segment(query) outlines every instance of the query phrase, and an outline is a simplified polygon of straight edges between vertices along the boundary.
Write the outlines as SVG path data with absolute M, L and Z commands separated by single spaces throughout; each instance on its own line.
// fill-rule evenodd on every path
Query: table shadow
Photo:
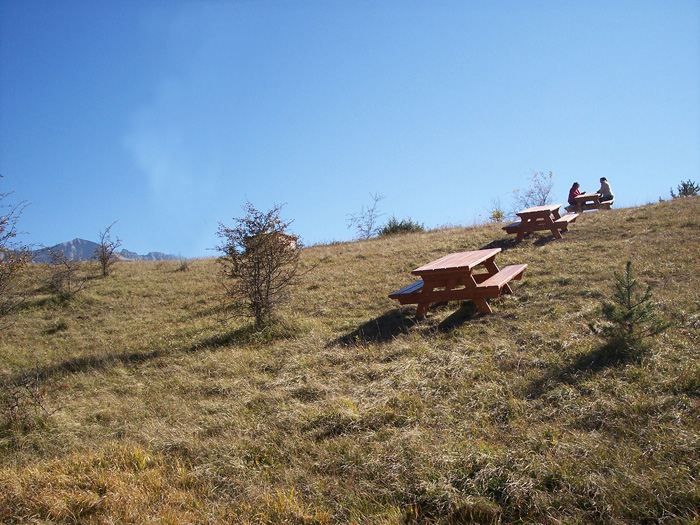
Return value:
M 504 251 L 508 249 L 515 248 L 519 243 L 515 242 L 515 237 L 510 237 L 508 238 L 500 239 L 493 241 L 486 245 L 480 249 L 487 249 L 500 248 Z
M 418 321 L 415 317 L 415 307 L 393 309 L 392 310 L 374 319 L 368 321 L 349 333 L 330 341 L 326 346 L 339 345 L 343 346 L 354 345 L 360 342 L 372 342 L 381 343 L 390 342 L 399 335 L 408 333 L 411 327 L 421 323 L 430 323 L 430 318 Z M 436 325 L 437 331 L 446 332 L 462 325 L 466 322 L 482 315 L 472 301 L 463 301 L 458 309 Z M 430 306 L 431 311 L 446 308 L 448 303 L 437 303 Z
M 414 326 L 417 322 L 414 316 L 415 308 L 398 308 L 390 311 L 374 319 L 368 321 L 349 333 L 339 337 L 330 342 L 327 346 L 339 345 L 344 346 L 357 344 L 359 342 L 389 342 L 399 335 L 407 333 L 411 326 Z

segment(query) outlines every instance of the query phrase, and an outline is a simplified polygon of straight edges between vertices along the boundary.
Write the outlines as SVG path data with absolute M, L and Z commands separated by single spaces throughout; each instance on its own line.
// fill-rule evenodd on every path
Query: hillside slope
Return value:
M 216 261 L 195 261 L 183 272 L 176 261 L 119 263 L 110 279 L 89 278 L 87 288 L 69 302 L 56 302 L 40 285 L 44 268 L 32 268 L 29 299 L 0 335 L 0 371 L 4 387 L 0 436 L 0 522 L 269 523 L 650 522 L 690 522 L 700 520 L 700 321 L 700 198 L 687 198 L 634 208 L 584 214 L 559 241 L 538 233 L 518 245 L 495 224 L 452 229 L 304 249 L 301 260 L 311 270 L 281 313 L 285 325 L 254 334 L 245 323 L 222 319 Z M 431 310 L 424 322 L 413 322 L 414 307 L 400 308 L 387 294 L 412 281 L 410 270 L 449 252 L 500 246 L 499 265 L 529 263 L 524 279 L 513 284 L 514 294 L 492 301 L 492 315 L 478 315 L 470 305 L 453 303 Z M 638 353 L 623 352 L 592 335 L 588 324 L 601 322 L 600 302 L 613 294 L 613 272 L 621 272 L 629 259 L 640 282 L 651 284 L 660 315 L 676 324 Z

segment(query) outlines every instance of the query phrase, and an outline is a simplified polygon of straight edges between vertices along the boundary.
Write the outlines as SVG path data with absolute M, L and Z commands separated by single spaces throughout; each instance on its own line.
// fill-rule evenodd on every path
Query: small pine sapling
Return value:
M 632 263 L 627 261 L 625 274 L 614 273 L 616 291 L 613 297 L 613 302 L 604 301 L 601 310 L 603 316 L 608 323 L 600 327 L 590 324 L 591 331 L 607 339 L 610 344 L 630 348 L 639 348 L 645 339 L 660 334 L 671 326 L 671 323 L 659 319 L 655 311 L 656 305 L 652 300 L 651 286 L 647 286 L 646 290 L 643 294 L 636 291 L 641 284 L 632 274 Z

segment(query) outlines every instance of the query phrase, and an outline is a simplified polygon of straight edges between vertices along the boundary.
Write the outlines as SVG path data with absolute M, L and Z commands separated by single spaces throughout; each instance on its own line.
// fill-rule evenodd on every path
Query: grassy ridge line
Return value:
M 293 305 L 283 312 L 287 328 L 253 336 L 240 324 L 221 325 L 214 260 L 195 261 L 187 272 L 177 272 L 175 263 L 132 263 L 116 265 L 113 278 L 96 281 L 74 302 L 58 306 L 38 291 L 0 340 L 3 378 L 42 368 L 47 404 L 62 409 L 40 426 L 20 433 L 6 428 L 0 436 L 0 504 L 5 522 L 29 520 L 104 522 L 356 522 L 457 521 L 461 519 L 547 521 L 697 520 L 700 367 L 697 354 L 700 299 L 698 295 L 700 199 L 678 199 L 668 202 L 581 216 L 560 242 L 543 233 L 517 245 L 494 224 L 304 249 L 304 263 L 320 265 L 295 292 Z M 413 307 L 400 309 L 386 294 L 412 281 L 409 270 L 447 253 L 500 245 L 499 265 L 530 263 L 523 280 L 513 284 L 515 293 L 493 302 L 494 315 L 476 316 L 454 304 L 432 311 L 425 323 L 413 324 Z M 678 327 L 657 340 L 651 352 L 640 361 L 624 361 L 588 334 L 601 299 L 611 293 L 611 275 L 631 259 L 639 279 L 653 285 L 661 309 Z

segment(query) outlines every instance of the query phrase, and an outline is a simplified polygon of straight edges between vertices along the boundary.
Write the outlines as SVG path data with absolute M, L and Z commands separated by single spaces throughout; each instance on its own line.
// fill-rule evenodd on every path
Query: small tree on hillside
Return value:
M 270 323 L 278 306 L 287 298 L 290 286 L 294 284 L 300 275 L 299 262 L 301 244 L 296 237 L 287 232 L 290 222 L 283 221 L 280 217 L 281 205 L 275 205 L 271 210 L 264 212 L 257 210 L 249 201 L 244 207 L 245 217 L 234 219 L 236 226 L 229 228 L 220 222 L 217 234 L 223 243 L 215 248 L 224 254 L 218 259 L 222 266 L 223 283 L 228 301 L 227 307 L 233 314 L 253 318 L 257 329 Z
M 513 191 L 515 211 L 519 211 L 527 208 L 549 204 L 553 201 L 551 195 L 553 184 L 553 173 L 550 171 L 548 175 L 543 172 L 533 172 L 531 177 L 529 178 L 530 186 L 524 190 L 517 188 Z
M 381 229 L 379 225 L 379 220 L 384 214 L 378 209 L 378 203 L 385 198 L 376 193 L 369 196 L 372 198 L 372 204 L 368 206 L 363 205 L 361 211 L 356 214 L 348 214 L 348 228 L 356 230 L 358 239 L 368 239 L 380 233 Z
M 651 301 L 652 297 L 651 286 L 647 286 L 646 290 L 643 294 L 636 291 L 640 284 L 632 273 L 632 263 L 628 260 L 624 276 L 616 272 L 614 274 L 616 292 L 613 296 L 613 302 L 604 301 L 602 305 L 602 314 L 609 323 L 600 327 L 590 324 L 591 330 L 607 339 L 609 343 L 614 344 L 627 348 L 638 348 L 644 339 L 657 335 L 669 328 L 671 324 L 659 319 L 655 311 L 656 305 Z
M 32 258 L 31 250 L 25 245 L 15 240 L 18 234 L 17 223 L 23 209 L 28 205 L 24 202 L 14 205 L 7 205 L 2 202 L 12 193 L 0 193 L 0 317 L 7 315 L 22 301 L 23 296 L 17 289 L 20 276 Z
M 49 275 L 47 283 L 48 287 L 60 301 L 68 301 L 84 287 L 87 282 L 85 278 L 79 275 L 80 263 L 70 259 L 63 253 L 59 251 L 49 251 Z
M 111 228 L 115 225 L 117 221 L 114 221 L 110 226 L 100 232 L 99 237 L 99 245 L 96 249 L 93 257 L 100 265 L 102 277 L 106 277 L 110 274 L 111 267 L 119 258 L 118 250 L 121 245 L 121 240 L 118 238 L 112 239 L 111 234 Z
M 491 202 L 490 208 L 488 209 L 489 213 L 489 220 L 492 222 L 502 222 L 505 218 L 505 213 L 501 204 L 500 198 L 494 198 Z
M 670 190 L 671 196 L 673 198 L 696 196 L 700 193 L 700 186 L 693 181 L 689 179 L 688 181 L 682 181 L 677 187 L 678 194 L 674 193 L 673 189 Z

